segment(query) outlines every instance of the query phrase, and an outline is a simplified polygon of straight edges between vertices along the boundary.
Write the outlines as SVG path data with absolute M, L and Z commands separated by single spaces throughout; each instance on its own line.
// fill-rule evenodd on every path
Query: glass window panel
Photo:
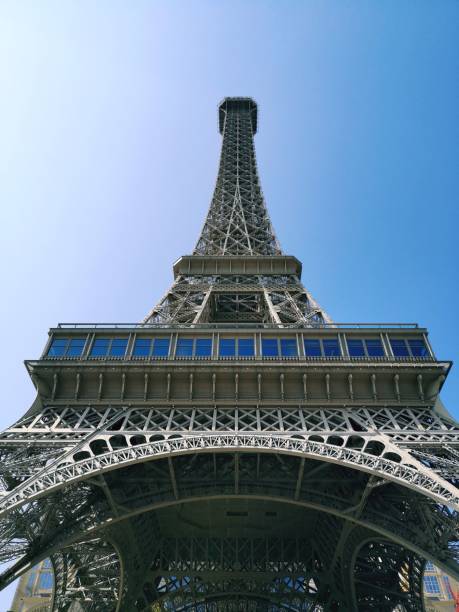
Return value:
M 265 356 L 278 356 L 279 353 L 278 348 L 278 344 L 277 339 L 262 338 L 262 355 Z
M 134 343 L 133 356 L 145 357 L 150 355 L 151 346 L 152 340 L 145 338 L 137 338 Z
M 31 596 L 36 577 L 36 573 L 35 571 L 31 571 L 28 578 L 25 589 L 25 593 Z
M 321 342 L 317 339 L 306 339 L 304 340 L 304 344 L 305 352 L 306 356 L 321 356 L 322 354 L 320 343 Z
M 51 560 L 49 559 L 45 559 L 43 562 L 42 567 L 48 569 L 52 567 Z
M 409 339 L 408 342 L 412 355 L 418 357 L 423 357 L 428 356 L 428 351 L 426 345 L 422 339 Z
M 128 340 L 127 338 L 124 339 L 120 338 L 116 338 L 112 340 L 109 355 L 112 356 L 124 356 L 126 351 Z
M 284 356 L 298 356 L 296 339 L 292 339 L 288 338 L 290 339 L 282 339 L 280 340 L 281 350 L 281 355 Z
M 425 570 L 428 571 L 435 571 L 435 567 L 433 563 L 429 561 L 427 561 L 425 566 Z
M 82 353 L 84 348 L 85 343 L 85 339 L 83 338 L 71 338 L 70 343 L 66 353 L 66 355 L 72 357 L 76 357 L 81 356 Z
M 384 350 L 380 339 L 368 339 L 365 340 L 367 351 L 369 356 L 376 357 L 384 357 Z
M 222 356 L 235 356 L 235 339 L 233 338 L 222 338 L 221 340 L 220 338 L 219 349 L 219 355 Z
M 177 343 L 176 356 L 192 356 L 193 352 L 193 339 L 185 338 L 179 338 Z
M 347 343 L 350 357 L 361 357 L 365 356 L 365 354 L 363 342 L 361 339 L 347 339 Z
M 323 341 L 324 355 L 328 357 L 333 356 L 340 356 L 341 354 L 339 343 L 337 338 L 332 338 L 328 339 L 324 339 Z
M 254 342 L 253 338 L 240 338 L 238 341 L 239 356 L 254 356 Z
M 424 587 L 427 593 L 440 593 L 440 586 L 438 580 L 436 576 L 424 576 Z
M 453 599 L 452 590 L 450 584 L 449 578 L 447 576 L 443 576 L 443 580 L 445 588 L 445 590 L 448 600 L 449 600 Z
M 109 346 L 110 339 L 97 338 L 94 342 L 91 351 L 90 356 L 93 357 L 106 356 Z
M 48 351 L 48 356 L 63 356 L 68 342 L 68 338 L 57 338 L 53 340 L 51 345 Z
M 169 349 L 170 339 L 168 338 L 156 338 L 154 341 L 153 352 L 153 356 L 158 357 L 167 357 L 169 353 Z
M 212 352 L 212 338 L 197 338 L 195 348 L 195 355 L 201 357 L 207 356 L 211 356 Z
M 38 588 L 43 589 L 51 589 L 53 586 L 53 577 L 51 572 L 41 572 L 38 583 Z
M 409 356 L 409 353 L 404 339 L 398 339 L 390 338 L 390 342 L 394 356 L 399 357 L 404 357 Z

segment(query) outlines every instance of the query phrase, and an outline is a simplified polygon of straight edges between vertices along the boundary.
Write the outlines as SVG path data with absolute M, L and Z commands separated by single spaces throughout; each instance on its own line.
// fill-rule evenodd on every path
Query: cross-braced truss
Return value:
M 389 340 L 376 328 L 368 333 L 387 345 L 386 356 L 357 360 L 276 356 L 263 361 L 259 350 L 245 360 L 226 362 L 211 355 L 186 360 L 162 358 L 137 361 L 122 357 L 91 359 L 87 352 L 75 361 L 72 356 L 27 362 L 39 396 L 27 414 L 0 436 L 0 561 L 9 565 L 0 576 L 0 589 L 47 556 L 52 559 L 55 581 L 52 611 L 145 612 L 413 612 L 423 610 L 422 577 L 426 558 L 459 578 L 459 488 L 459 427 L 442 408 L 437 396 L 449 367 L 432 356 L 399 361 L 389 353 Z M 219 109 L 223 141 L 218 178 L 210 209 L 194 253 L 174 263 L 175 283 L 146 319 L 142 330 L 167 332 L 174 342 L 185 327 L 188 339 L 204 330 L 236 336 L 241 329 L 270 330 L 263 338 L 278 338 L 286 328 L 302 328 L 301 335 L 323 329 L 340 334 L 301 283 L 301 266 L 295 258 L 283 255 L 273 230 L 258 182 L 253 139 L 257 126 L 257 105 L 248 98 L 226 98 Z M 83 342 L 76 329 L 68 335 Z
M 395 605 L 408 602 L 405 587 L 417 598 L 420 592 L 418 575 L 425 556 L 454 573 L 455 550 L 448 551 L 448 541 L 457 539 L 457 523 L 446 507 L 430 501 L 421 493 L 409 493 L 404 486 L 389 483 L 382 474 L 376 477 L 357 472 L 340 464 L 330 464 L 288 455 L 242 452 L 230 454 L 221 446 L 214 454 L 202 449 L 190 456 L 165 457 L 154 462 L 132 464 L 114 471 L 86 475 L 87 489 L 65 480 L 59 513 L 68 498 L 69 506 L 64 523 L 54 519 L 52 534 L 38 519 L 55 506 L 50 493 L 22 506 L 23 524 L 36 524 L 34 532 L 27 535 L 29 546 L 15 568 L 37 559 L 37 541 L 41 555 L 62 552 L 73 570 L 63 574 L 70 583 L 62 596 L 68 602 L 77 596 L 84 601 L 88 591 L 99 593 L 101 584 L 114 582 L 104 563 L 95 563 L 86 575 L 78 561 L 79 542 L 89 538 L 89 544 L 110 541 L 112 548 L 102 547 L 103 557 L 116 550 L 123 562 L 121 609 L 129 610 L 134 598 L 140 610 L 153 603 L 167 601 L 172 610 L 196 601 L 197 592 L 204 601 L 222 596 L 229 583 L 237 597 L 269 599 L 274 609 L 306 610 L 339 600 L 352 610 L 349 596 L 366 602 L 362 609 L 381 610 L 376 587 L 379 581 L 392 591 L 390 602 Z M 371 598 L 352 577 L 364 543 L 378 541 L 389 550 L 390 558 L 394 560 L 393 549 L 401 551 L 400 571 L 388 573 L 384 564 L 373 569 Z M 292 526 L 290 534 L 268 538 L 254 534 L 262 528 L 279 529 L 279 523 Z M 190 534 L 209 522 L 206 537 L 175 534 L 184 528 L 183 518 Z M 223 538 L 220 532 L 222 521 L 226 530 L 244 527 L 239 538 Z M 114 598 L 97 609 L 110 610 L 116 599 L 114 585 L 102 591 Z M 411 571 L 411 559 L 416 560 L 416 572 Z M 136 524 L 136 517 L 152 518 Z M 285 577 L 279 586 L 279 574 Z M 78 493 L 81 503 L 74 503 Z M 212 498 L 215 506 L 207 505 Z
M 211 322 L 220 323 L 230 322 L 291 324 L 316 325 L 326 322 L 331 322 L 329 318 L 304 287 L 298 277 L 293 274 L 285 283 L 285 276 L 273 276 L 269 278 L 260 275 L 251 279 L 250 283 L 239 285 L 233 281 L 233 277 L 195 277 L 193 281 L 180 275 L 166 294 L 144 321 L 150 323 L 172 323 L 191 324 Z
M 251 99 L 226 99 L 220 107 L 220 129 L 223 139 L 217 182 L 208 214 L 194 253 L 197 259 L 208 256 L 247 257 L 280 256 L 282 252 L 274 232 L 263 197 L 258 177 L 253 139 L 257 122 L 257 106 Z M 221 275 L 197 274 L 184 274 L 177 277 L 173 285 L 157 306 L 148 315 L 146 322 L 187 324 L 209 322 L 267 322 L 281 324 L 299 324 L 312 325 L 330 321 L 328 316 L 306 290 L 296 274 L 277 274 L 272 272 L 267 274 L 234 275 L 230 273 Z
M 55 582 L 53 605 L 56 610 L 62 611 L 71 610 L 71 606 L 77 601 L 80 605 L 80 609 L 95 612 L 112 610 L 120 598 L 121 578 L 120 560 L 116 551 L 110 544 L 100 539 L 94 539 L 62 550 L 53 556 L 53 567 Z
M 279 255 L 281 251 L 273 230 L 263 198 L 258 178 L 253 140 L 253 135 L 256 131 L 257 113 L 256 103 L 249 99 L 227 99 L 220 105 L 220 130 L 223 135 L 223 141 L 217 182 L 210 209 L 195 249 L 195 255 Z

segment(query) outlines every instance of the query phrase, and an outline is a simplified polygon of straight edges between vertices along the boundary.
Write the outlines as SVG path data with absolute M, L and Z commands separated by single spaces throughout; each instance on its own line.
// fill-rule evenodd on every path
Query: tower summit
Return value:
M 280 255 L 281 250 L 274 233 L 263 198 L 257 172 L 253 138 L 257 128 L 257 105 L 249 98 L 226 98 L 219 107 L 219 126 L 223 139 L 219 171 L 215 190 L 209 212 L 195 250 L 195 255 Z
M 249 98 L 225 98 L 218 110 L 222 149 L 215 192 L 195 251 L 174 262 L 174 283 L 141 324 L 61 324 L 51 330 L 41 358 L 25 361 L 38 397 L 23 418 L 1 434 L 0 551 L 10 566 L 0 576 L 2 588 L 40 561 L 49 557 L 54 575 L 53 611 L 123 612 L 167 610 L 188 612 L 343 611 L 413 612 L 423 610 L 422 585 L 426 559 L 457 578 L 459 428 L 442 406 L 438 395 L 452 364 L 435 356 L 426 330 L 415 324 L 341 324 L 332 322 L 301 283 L 301 264 L 294 256 L 283 254 L 272 227 L 260 187 L 254 152 L 254 135 L 258 128 L 257 105 Z

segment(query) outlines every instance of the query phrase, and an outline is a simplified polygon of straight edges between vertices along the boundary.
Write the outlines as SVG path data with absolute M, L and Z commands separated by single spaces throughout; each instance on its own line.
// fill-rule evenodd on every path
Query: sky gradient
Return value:
M 23 2 L 0 2 L 0 260 L 3 295 L 0 306 L 4 327 L 0 374 L 3 398 L 0 427 L 11 425 L 31 404 L 35 393 L 22 362 L 40 356 L 50 327 L 59 322 L 133 322 L 142 319 L 172 283 L 172 261 L 192 251 L 204 220 L 216 178 L 220 141 L 217 126 L 217 104 L 224 96 L 252 96 L 259 104 L 259 131 L 255 141 L 261 181 L 274 226 L 284 251 L 303 261 L 303 283 L 336 322 L 416 322 L 427 327 L 438 358 L 455 360 L 458 356 L 458 212 L 459 4 L 456 0 L 314 1 L 99 1 Z M 448 409 L 458 418 L 459 373 L 454 367 L 441 394 Z M 12 591 L 0 595 L 0 612 L 8 609 Z

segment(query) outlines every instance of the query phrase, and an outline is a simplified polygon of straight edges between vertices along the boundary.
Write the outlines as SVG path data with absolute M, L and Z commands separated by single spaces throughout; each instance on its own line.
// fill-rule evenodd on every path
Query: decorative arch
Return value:
M 97 474 L 106 473 L 123 467 L 166 457 L 170 457 L 199 452 L 242 452 L 276 453 L 315 459 L 348 467 L 400 484 L 432 499 L 437 502 L 459 510 L 459 498 L 456 488 L 427 470 L 402 463 L 397 458 L 382 457 L 384 446 L 381 442 L 376 455 L 356 449 L 309 439 L 277 435 L 245 434 L 221 434 L 214 433 L 203 436 L 176 436 L 172 438 L 109 450 L 86 458 L 78 454 L 75 461 L 75 455 L 83 451 L 84 447 L 78 449 L 75 453 L 67 454 L 63 460 L 59 459 L 5 496 L 0 502 L 0 517 L 9 511 L 35 499 L 75 482 L 87 480 Z M 101 446 L 105 449 L 106 442 L 102 439 L 91 440 L 89 448 Z

